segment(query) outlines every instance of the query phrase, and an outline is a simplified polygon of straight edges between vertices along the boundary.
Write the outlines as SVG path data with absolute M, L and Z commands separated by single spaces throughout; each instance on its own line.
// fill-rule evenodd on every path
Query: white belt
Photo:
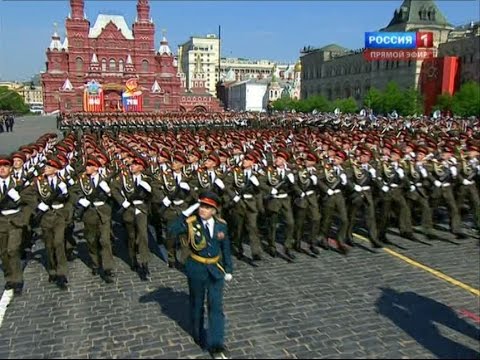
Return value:
M 448 183 L 444 183 L 443 182 L 442 187 L 446 188 L 444 187 L 448 187 L 452 184 Z
M 184 202 L 184 200 L 173 200 L 173 204 L 179 206 L 177 205 L 182 205 Z
M 1 210 L 1 214 L 5 216 L 12 215 L 17 213 L 20 212 L 20 209 L 12 209 L 8 210 Z
M 397 188 L 400 186 L 397 184 L 391 184 L 390 187 L 393 188 Z
M 339 189 L 337 189 L 332 191 L 334 192 L 332 193 L 336 194 L 341 193 L 341 190 Z
M 284 193 L 285 194 L 280 194 L 274 195 L 274 198 L 277 199 L 284 199 L 288 197 L 288 194 Z
M 415 186 L 417 187 L 421 187 L 424 185 L 421 183 L 416 183 Z
M 366 191 L 371 189 L 370 186 L 363 186 L 362 189 L 362 191 Z
M 142 200 L 134 200 L 132 203 L 135 205 L 140 205 L 144 203 L 144 201 Z
M 309 190 L 305 193 L 307 197 L 308 196 L 315 194 L 315 191 L 313 190 Z
M 251 194 L 243 194 L 243 198 L 246 199 L 252 199 L 254 196 Z
M 55 210 L 62 209 L 64 206 L 64 204 L 53 204 L 52 203 L 51 208 Z
M 93 204 L 95 207 L 99 207 L 105 205 L 105 202 L 101 201 L 96 201 L 98 202 L 93 202 Z

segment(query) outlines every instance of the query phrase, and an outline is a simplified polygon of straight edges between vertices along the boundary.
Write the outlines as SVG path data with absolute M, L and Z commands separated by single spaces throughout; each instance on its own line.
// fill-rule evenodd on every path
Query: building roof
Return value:
M 349 50 L 337 44 L 330 44 L 318 49 L 318 51 L 331 52 L 348 52 Z
M 105 27 L 111 22 L 117 27 L 125 38 L 129 40 L 134 40 L 133 34 L 131 30 L 128 26 L 123 16 L 117 15 L 111 15 L 99 14 L 93 27 L 94 28 L 90 28 L 89 34 L 89 38 L 97 38 L 102 32 Z
M 452 27 L 452 26 L 438 8 L 434 0 L 404 0 L 400 8 L 395 10 L 394 14 L 392 19 L 386 28 L 381 30 L 385 30 L 393 26 L 398 27 L 404 25 L 418 25 L 427 26 L 435 25 L 439 26 Z

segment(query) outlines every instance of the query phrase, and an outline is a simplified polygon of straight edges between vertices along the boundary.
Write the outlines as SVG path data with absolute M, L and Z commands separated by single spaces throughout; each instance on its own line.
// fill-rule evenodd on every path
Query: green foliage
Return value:
M 335 107 L 339 107 L 343 112 L 350 112 L 351 109 L 357 109 L 356 103 L 354 99 L 337 100 L 339 105 L 337 106 L 337 102 L 332 103 L 323 97 L 323 96 L 318 95 L 314 96 L 311 96 L 306 99 L 302 100 L 295 100 L 288 98 L 281 98 L 272 103 L 274 110 L 283 111 L 287 111 L 294 110 L 297 112 L 309 113 L 316 109 L 319 112 L 331 112 Z
M 359 109 L 356 100 L 352 97 L 350 97 L 346 99 L 337 99 L 337 100 L 333 102 L 333 109 L 338 108 L 342 111 L 341 112 L 345 114 L 348 113 L 350 114 L 357 113 Z
M 382 113 L 383 111 L 383 102 L 382 93 L 378 90 L 375 88 L 370 88 L 366 95 L 364 99 L 364 105 L 369 108 L 373 110 L 376 113 Z
M 433 111 L 438 110 L 442 111 L 443 112 L 451 111 L 452 110 L 453 102 L 453 96 L 447 93 L 443 93 L 445 94 L 438 95 L 436 100 L 436 104 L 433 108 Z
M 480 116 L 480 83 L 475 82 L 471 81 L 463 84 L 453 97 L 452 110 L 454 115 L 465 116 Z
M 16 113 L 24 114 L 29 112 L 29 107 L 25 104 L 23 99 L 17 92 L 10 90 L 6 87 L 0 87 L 0 110 L 13 111 Z
M 384 92 L 382 92 L 375 88 L 371 88 L 366 95 L 364 99 L 364 105 L 369 108 L 373 109 L 374 112 L 378 114 L 385 114 L 393 112 L 394 109 L 399 115 L 404 116 L 423 113 L 423 101 L 422 97 L 418 91 L 412 88 L 404 90 L 400 90 L 398 86 L 395 82 L 389 82 Z

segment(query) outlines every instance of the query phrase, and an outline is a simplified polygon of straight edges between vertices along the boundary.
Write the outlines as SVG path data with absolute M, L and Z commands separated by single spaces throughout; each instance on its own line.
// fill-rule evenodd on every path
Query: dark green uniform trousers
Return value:
M 162 218 L 163 225 L 165 229 L 170 229 L 172 225 L 178 218 L 182 213 L 182 212 L 188 208 L 188 203 L 184 203 L 180 205 L 176 205 L 172 204 L 164 210 Z M 167 232 L 166 245 L 168 256 L 168 262 L 175 262 L 176 258 L 176 253 L 177 247 L 176 240 L 175 236 L 174 236 Z
M 319 209 L 317 196 L 316 193 L 311 195 L 306 195 L 307 199 L 305 199 L 305 206 L 298 206 L 294 205 L 294 222 L 295 220 L 294 239 L 295 240 L 294 247 L 298 249 L 301 247 L 301 241 L 303 237 L 305 230 L 305 225 L 308 221 L 309 235 L 309 242 L 310 246 L 314 246 L 318 236 L 320 224 L 320 219 L 321 217 Z
M 142 211 L 130 206 L 123 215 L 124 222 L 127 232 L 128 237 L 127 240 L 129 258 L 132 264 L 148 265 L 150 257 L 150 251 L 148 245 L 148 227 L 147 214 Z
M 43 215 L 40 224 L 42 231 L 42 237 L 45 245 L 47 256 L 47 270 L 50 276 L 67 276 L 67 261 L 66 257 L 64 236 L 66 223 L 66 215 L 69 215 L 62 209 L 59 210 L 48 210 L 47 213 Z
M 468 203 L 473 214 L 477 229 L 480 229 L 480 200 L 478 191 L 475 183 L 469 185 L 461 185 L 457 196 L 457 200 L 458 208 L 460 208 L 463 204 Z
M 402 190 L 401 188 L 391 188 L 387 193 L 383 192 L 383 196 L 380 207 L 380 215 L 378 220 L 379 224 L 378 228 L 379 232 L 379 238 L 382 242 L 386 240 L 386 233 L 391 222 L 391 213 L 395 208 L 398 213 L 399 229 L 401 234 L 411 234 L 413 230 L 412 229 L 411 213 Z
M 322 210 L 322 219 L 320 229 L 320 235 L 322 239 L 326 239 L 331 225 L 333 215 L 336 214 L 340 221 L 340 226 L 336 236 L 338 241 L 341 243 L 345 241 L 348 225 L 347 209 L 346 208 L 345 199 L 342 193 L 336 193 L 323 199 Z
M 231 231 L 233 247 L 236 253 L 243 254 L 243 249 L 242 245 L 244 236 L 248 236 L 250 244 L 252 255 L 260 255 L 262 251 L 257 225 L 258 211 L 256 211 L 256 198 L 241 200 L 240 201 L 250 201 L 254 203 L 253 210 L 245 206 L 245 204 L 237 204 L 231 211 L 229 219 L 232 223 L 229 223 Z
M 451 185 L 446 187 L 436 187 L 432 192 L 431 198 L 432 204 L 432 208 L 436 209 L 442 201 L 446 204 L 449 212 L 450 220 L 450 226 L 452 233 L 456 234 L 460 233 L 461 229 L 461 221 L 459 211 L 453 193 Z
M 275 250 L 277 226 L 282 218 L 285 224 L 285 240 L 284 245 L 286 249 L 291 249 L 293 245 L 294 241 L 293 242 L 294 221 L 293 214 L 290 197 L 285 198 L 269 200 L 277 203 L 270 204 L 272 203 L 267 204 L 267 208 L 269 221 L 268 228 L 268 245 L 270 250 Z
M 348 220 L 347 239 L 353 242 L 353 228 L 356 222 L 357 215 L 363 208 L 365 217 L 366 225 L 368 229 L 370 241 L 373 243 L 378 242 L 378 234 L 375 211 L 375 206 L 372 195 L 371 190 L 365 190 L 363 191 L 354 193 L 352 197 L 348 206 Z
M 111 240 L 111 210 L 109 211 L 102 208 L 102 218 L 97 213 L 98 209 L 88 209 L 89 214 L 84 214 L 83 223 L 84 221 L 84 236 L 86 240 L 90 258 L 92 262 L 92 267 L 97 270 L 101 265 L 105 271 L 109 271 L 113 270 L 114 264 Z M 107 205 L 102 205 L 102 207 L 107 207 Z M 110 211 L 110 217 L 108 214 Z
M 21 257 L 22 231 L 22 226 L 14 225 L 18 219 L 22 216 L 19 212 L 18 214 L 7 215 L 5 216 L 0 213 L 0 255 L 4 272 L 5 282 L 12 284 L 19 284 L 23 282 L 23 275 L 20 255 Z
M 408 191 L 406 195 L 407 200 L 410 204 L 412 209 L 416 209 L 419 208 L 421 212 L 421 225 L 426 235 L 427 234 L 433 234 L 433 214 L 428 197 L 426 197 L 420 193 L 416 190 L 412 191 Z

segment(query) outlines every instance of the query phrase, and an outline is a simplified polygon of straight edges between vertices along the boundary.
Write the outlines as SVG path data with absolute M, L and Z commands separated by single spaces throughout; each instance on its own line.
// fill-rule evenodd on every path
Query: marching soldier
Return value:
M 253 152 L 245 155 L 243 162 L 243 168 L 236 167 L 229 172 L 225 178 L 225 187 L 224 200 L 225 206 L 230 215 L 231 225 L 230 225 L 232 237 L 234 253 L 238 259 L 242 259 L 244 255 L 243 242 L 244 234 L 249 238 L 253 261 L 257 261 L 261 260 L 262 249 L 257 227 L 258 209 L 257 194 L 261 193 L 261 185 L 256 172 L 253 171 L 253 164 L 258 161 Z
M 378 235 L 375 212 L 375 206 L 372 194 L 373 189 L 378 186 L 377 181 L 377 174 L 376 170 L 371 164 L 372 153 L 369 149 L 364 148 L 360 150 L 360 160 L 358 164 L 354 161 L 350 160 L 351 165 L 348 170 L 349 186 L 351 191 L 348 208 L 348 222 L 347 239 L 346 243 L 351 246 L 354 246 L 353 237 L 353 230 L 358 212 L 363 209 L 366 217 L 366 223 L 369 233 L 369 239 L 374 248 L 378 248 L 382 247 L 378 240 Z
M 58 172 L 64 167 L 61 162 L 56 156 L 49 156 L 47 160 L 42 174 L 33 181 L 38 199 L 38 204 L 37 208 L 41 217 L 40 224 L 47 254 L 47 270 L 49 274 L 49 282 L 56 282 L 59 288 L 64 290 L 67 289 L 67 263 L 64 237 L 68 213 L 65 209 L 65 205 L 69 199 L 69 194 L 67 184 L 58 176 Z
M 220 203 L 220 198 L 214 193 L 208 191 L 199 197 L 198 203 L 183 211 L 182 215 L 173 222 L 169 228 L 171 235 L 180 240 L 182 252 L 181 260 L 185 265 L 185 271 L 188 281 L 190 297 L 190 316 L 194 341 L 203 348 L 207 348 L 215 359 L 226 359 L 224 341 L 223 291 L 224 281 L 232 281 L 233 265 L 231 259 L 229 234 L 225 221 L 215 216 Z M 205 294 L 207 294 L 208 322 L 208 337 L 204 327 L 204 310 Z M 198 212 L 194 214 L 197 208 Z
M 79 176 L 76 190 L 79 198 L 76 202 L 84 209 L 82 219 L 84 226 L 84 235 L 87 241 L 87 245 L 90 258 L 92 265 L 92 275 L 97 275 L 101 264 L 104 270 L 104 278 L 107 283 L 113 283 L 113 272 L 114 264 L 111 241 L 111 219 L 112 211 L 110 202 L 112 193 L 107 178 L 101 175 L 98 170 L 102 165 L 96 157 L 88 156 L 86 163 L 86 171 Z
M 181 212 L 189 207 L 196 197 L 194 190 L 190 185 L 191 177 L 184 174 L 183 170 L 188 162 L 182 153 L 177 152 L 173 155 L 171 170 L 162 173 L 160 178 L 161 182 L 161 188 L 163 193 L 162 206 L 162 221 L 167 232 L 166 237 L 166 244 L 168 255 L 168 267 L 173 268 L 176 264 L 176 251 L 175 238 L 168 233 L 168 229 L 172 224 L 181 214 Z
M 476 185 L 476 179 L 478 179 L 480 172 L 479 156 L 480 154 L 480 147 L 472 144 L 469 144 L 467 148 L 467 156 L 462 156 L 460 165 L 459 174 L 460 189 L 457 196 L 458 208 L 460 209 L 465 202 L 468 202 L 473 213 L 477 231 L 480 231 L 480 200 L 478 191 Z
M 8 157 L 0 154 L 0 256 L 5 279 L 5 290 L 13 290 L 15 295 L 21 295 L 23 288 L 23 274 L 21 262 L 22 238 L 22 232 L 27 224 L 27 217 L 23 212 L 24 207 L 30 208 L 34 205 L 35 199 L 35 195 L 31 186 L 27 186 L 21 181 L 17 181 L 12 175 L 12 169 L 13 161 Z
M 304 166 L 299 169 L 297 176 L 298 186 L 301 192 L 294 201 L 295 227 L 294 237 L 295 239 L 294 250 L 301 251 L 301 242 L 304 232 L 305 222 L 309 223 L 310 247 L 310 251 L 315 254 L 319 254 L 319 251 L 316 247 L 316 242 L 319 231 L 320 221 L 320 212 L 318 204 L 318 169 L 317 165 L 318 159 L 316 155 L 310 151 L 305 154 Z
M 271 166 L 267 168 L 265 185 L 268 190 L 268 196 L 265 207 L 269 221 L 268 228 L 268 252 L 272 257 L 276 257 L 276 233 L 278 224 L 282 219 L 285 224 L 285 242 L 284 244 L 285 254 L 292 262 L 296 256 L 292 253 L 292 249 L 294 242 L 293 236 L 294 228 L 294 221 L 291 203 L 291 194 L 295 193 L 295 176 L 288 166 L 289 154 L 283 150 L 278 150 L 275 157 L 275 168 Z
M 148 166 L 147 162 L 141 156 L 135 156 L 130 166 L 129 170 L 123 169 L 112 184 L 112 196 L 121 207 L 123 212 L 123 219 L 127 232 L 127 236 L 128 252 L 131 264 L 132 271 L 138 271 L 140 278 L 144 281 L 148 280 L 150 273 L 148 266 L 150 255 L 150 251 L 148 245 L 148 215 L 152 193 L 151 179 L 150 179 L 142 173 Z
M 337 233 L 338 249 L 342 254 L 346 255 L 349 250 L 345 243 L 348 226 L 348 220 L 345 199 L 342 191 L 346 188 L 348 180 L 345 171 L 342 166 L 347 157 L 344 151 L 339 150 L 335 154 L 333 161 L 333 166 L 326 165 L 323 176 L 319 178 L 319 187 L 324 195 L 322 201 L 322 218 L 320 228 L 321 247 L 325 249 L 329 248 L 327 238 L 333 216 L 336 211 L 340 221 L 340 227 Z

